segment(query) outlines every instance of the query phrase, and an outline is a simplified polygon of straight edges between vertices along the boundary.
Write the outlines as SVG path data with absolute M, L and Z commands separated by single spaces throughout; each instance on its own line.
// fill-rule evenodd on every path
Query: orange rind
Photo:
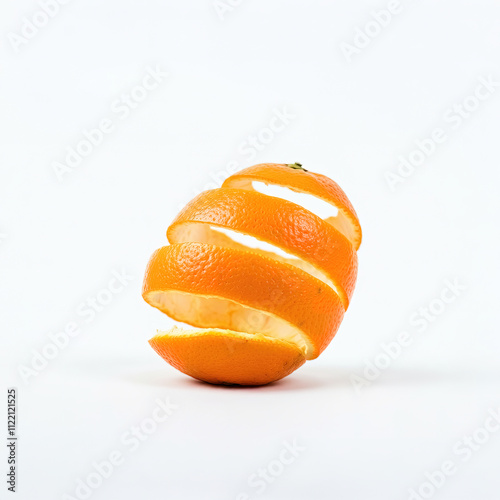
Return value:
M 157 353 L 178 370 L 200 380 L 216 384 L 260 385 L 284 378 L 304 363 L 319 356 L 336 334 L 352 296 L 357 276 L 357 249 L 361 241 L 361 230 L 357 216 L 346 195 L 337 184 L 324 176 L 305 171 L 297 165 L 263 164 L 248 168 L 228 178 L 221 188 L 201 193 L 182 210 L 167 230 L 168 245 L 154 252 L 147 267 L 143 288 L 143 300 L 172 318 L 196 328 L 187 330 L 175 327 L 152 338 L 149 343 Z M 337 215 L 323 219 L 295 203 L 255 191 L 253 182 L 278 185 L 328 201 L 337 211 Z M 238 241 L 237 235 L 252 238 L 277 250 L 273 251 L 251 247 Z

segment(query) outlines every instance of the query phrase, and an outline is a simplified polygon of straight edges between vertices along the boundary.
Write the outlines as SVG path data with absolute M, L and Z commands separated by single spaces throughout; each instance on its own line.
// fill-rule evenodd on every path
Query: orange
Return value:
M 213 383 L 259 385 L 283 378 L 302 365 L 306 359 L 314 359 L 325 349 L 337 332 L 353 292 L 357 271 L 357 249 L 361 240 L 361 231 L 357 217 L 346 195 L 334 182 L 323 176 L 305 171 L 297 164 L 291 165 L 264 164 L 246 169 L 227 179 L 222 188 L 202 193 L 185 207 L 168 228 L 167 235 L 170 245 L 158 249 L 150 259 L 144 279 L 143 296 L 146 301 L 174 319 L 202 329 L 185 331 L 176 328 L 157 334 L 149 343 L 170 364 L 181 371 L 198 379 Z M 256 192 L 251 183 L 256 180 L 270 184 L 275 184 L 319 197 L 338 208 L 337 216 L 323 219 L 290 201 Z M 249 236 L 278 248 L 287 255 L 249 247 L 220 232 L 222 230 Z

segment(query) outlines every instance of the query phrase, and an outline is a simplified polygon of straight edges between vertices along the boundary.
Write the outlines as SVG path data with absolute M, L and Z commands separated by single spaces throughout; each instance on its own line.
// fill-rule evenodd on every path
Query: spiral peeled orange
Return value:
M 168 245 L 157 250 L 150 259 L 144 279 L 143 296 L 146 301 L 172 318 L 197 328 L 188 330 L 175 327 L 152 338 L 149 343 L 157 353 L 178 370 L 200 380 L 222 384 L 260 385 L 283 378 L 309 360 L 317 357 L 328 345 L 336 333 L 351 299 L 357 276 L 357 250 L 361 242 L 361 230 L 357 216 L 348 198 L 337 184 L 325 176 L 306 171 L 298 164 L 261 164 L 243 170 L 228 178 L 221 188 L 201 193 L 182 210 L 167 230 Z M 258 192 L 254 189 L 254 182 L 281 186 L 296 192 L 311 195 L 330 203 L 337 211 L 337 215 L 324 219 L 292 202 Z M 232 233 L 249 236 L 280 249 L 280 253 L 250 247 L 231 238 Z

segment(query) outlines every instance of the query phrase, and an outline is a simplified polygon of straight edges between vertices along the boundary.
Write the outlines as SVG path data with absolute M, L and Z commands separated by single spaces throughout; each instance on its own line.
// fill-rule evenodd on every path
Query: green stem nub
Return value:
M 299 163 L 295 162 L 297 163 L 287 165 L 288 167 L 293 169 L 300 170 L 307 172 L 307 170 L 303 168 L 301 163 Z

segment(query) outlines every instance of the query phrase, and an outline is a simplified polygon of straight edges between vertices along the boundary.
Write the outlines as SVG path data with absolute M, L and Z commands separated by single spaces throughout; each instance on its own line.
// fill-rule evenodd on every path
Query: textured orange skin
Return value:
M 180 225 L 191 222 L 201 222 L 235 230 L 275 245 L 288 252 L 318 267 L 329 277 L 338 289 L 346 310 L 355 287 L 357 273 L 357 253 L 345 236 L 324 220 L 297 204 L 253 191 L 226 188 L 213 190 L 202 193 L 190 202 L 179 214 L 168 229 L 167 234 L 170 243 L 177 243 L 174 235 Z
M 163 337 L 159 335 L 149 341 L 154 350 L 170 364 L 180 371 L 197 379 L 214 384 L 263 385 L 280 379 L 290 374 L 305 363 L 305 358 L 299 349 L 290 343 L 278 341 L 261 336 L 243 337 L 236 334 L 227 334 L 223 335 L 209 331 L 195 335 Z
M 222 186 L 223 188 L 230 187 L 242 187 L 238 185 L 241 180 L 257 181 L 287 187 L 295 191 L 310 194 L 336 206 L 346 215 L 351 222 L 357 237 L 353 242 L 356 251 L 359 247 L 362 239 L 362 232 L 357 215 L 348 197 L 336 182 L 321 174 L 291 169 L 284 164 L 271 164 L 269 163 L 256 165 L 242 170 L 226 179 Z
M 201 295 L 228 298 L 246 306 L 273 314 L 300 328 L 313 344 L 313 351 L 307 359 L 314 359 L 327 347 L 337 331 L 343 318 L 344 308 L 337 294 L 322 282 L 303 271 L 292 266 L 249 252 L 200 243 L 184 243 L 166 246 L 157 250 L 150 259 L 144 280 L 143 297 L 148 303 L 148 293 L 152 291 L 166 291 L 173 290 Z M 176 310 L 161 310 L 178 321 L 188 322 L 194 326 L 231 329 L 230 317 L 227 324 L 202 324 L 188 318 L 180 317 Z
M 216 384 L 261 385 L 285 377 L 303 364 L 306 359 L 314 359 L 325 349 L 336 333 L 354 288 L 357 270 L 357 250 L 361 242 L 362 234 L 357 216 L 347 196 L 335 182 L 322 175 L 288 167 L 282 164 L 261 164 L 243 170 L 227 179 L 221 189 L 202 194 L 182 211 L 167 232 L 171 246 L 161 248 L 153 254 L 147 268 L 143 288 L 144 299 L 173 318 L 206 330 L 177 334 L 171 332 L 157 335 L 149 341 L 154 350 L 175 368 L 195 378 Z M 168 292 L 177 292 L 180 297 L 192 296 L 225 299 L 269 314 L 294 326 L 309 340 L 309 351 L 302 351 L 295 338 L 276 339 L 275 323 L 271 323 L 267 335 L 259 327 L 254 334 L 232 330 L 231 310 L 222 309 L 218 314 L 208 306 L 201 315 L 195 305 L 185 308 L 182 302 L 158 301 L 158 296 L 169 296 Z M 210 244 L 187 241 L 189 235 L 196 234 L 203 242 L 203 234 L 181 230 L 192 222 L 228 228 L 273 244 L 322 270 L 337 287 L 339 295 L 326 284 L 295 266 L 272 258 L 268 252 L 243 248 L 222 235 Z M 281 199 L 257 193 L 251 185 L 252 180 L 277 185 L 315 196 L 337 207 L 340 214 L 323 220 L 299 206 Z M 248 329 L 254 328 L 253 324 L 245 323 Z

